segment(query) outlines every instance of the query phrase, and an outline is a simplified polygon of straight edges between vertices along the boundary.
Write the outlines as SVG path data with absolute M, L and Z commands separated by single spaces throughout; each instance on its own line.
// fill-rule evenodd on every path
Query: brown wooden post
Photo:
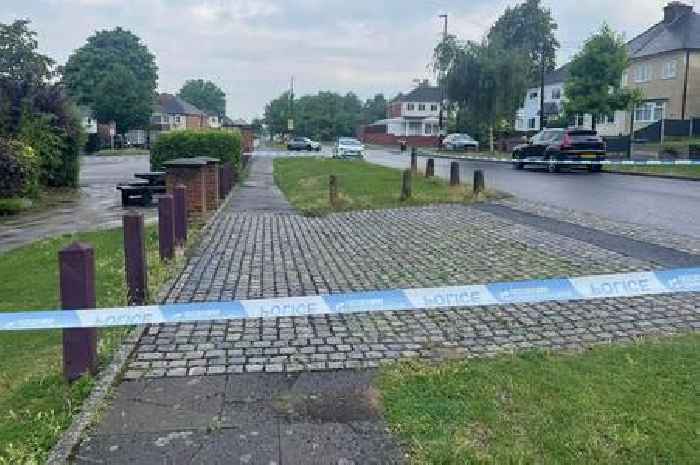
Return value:
M 61 307 L 65 310 L 73 310 L 94 308 L 96 304 L 95 283 L 95 260 L 93 247 L 87 243 L 76 242 L 59 251 L 59 272 Z M 63 371 L 65 379 L 71 383 L 87 373 L 95 375 L 98 367 L 97 346 L 97 328 L 72 328 L 63 330 Z
M 336 206 L 338 202 L 338 181 L 337 176 L 333 175 L 329 175 L 329 199 L 331 206 Z
M 477 169 L 474 171 L 473 182 L 473 193 L 474 197 L 478 197 L 482 193 L 485 191 L 485 180 L 483 171 L 481 169 Z
M 402 182 L 401 195 L 400 200 L 404 201 L 411 198 L 412 192 L 411 179 L 412 175 L 410 170 L 404 170 L 402 178 Z
M 415 173 L 416 175 L 418 170 L 417 153 L 417 148 L 412 146 L 411 151 L 411 173 L 415 175 Z
M 125 255 L 125 272 L 127 288 L 127 299 L 128 305 L 145 305 L 148 296 L 147 275 L 147 266 L 144 225 L 144 219 L 142 213 L 128 213 L 123 216 L 124 251 Z
M 450 184 L 451 186 L 455 186 L 460 184 L 460 175 L 459 164 L 456 162 L 451 162 L 450 167 Z
M 175 246 L 174 223 L 174 202 L 172 194 L 165 194 L 158 197 L 158 212 L 159 234 L 159 247 L 160 257 L 162 261 L 169 260 L 174 257 Z
M 434 175 L 434 158 L 433 160 L 432 158 L 427 160 L 426 164 L 425 177 L 433 177 Z
M 184 246 L 187 240 L 188 219 L 187 212 L 187 195 L 186 186 L 180 184 L 175 186 L 174 193 L 174 233 L 176 245 L 181 247 Z

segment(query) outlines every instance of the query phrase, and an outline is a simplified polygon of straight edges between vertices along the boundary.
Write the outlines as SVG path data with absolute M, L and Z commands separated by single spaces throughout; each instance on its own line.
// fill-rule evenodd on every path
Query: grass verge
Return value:
M 698 408 L 700 361 L 700 333 L 648 341 L 630 345 L 600 347 L 578 354 L 555 354 L 536 351 L 490 359 L 450 362 L 435 366 L 419 363 L 401 364 L 385 369 L 379 379 L 387 419 L 394 430 L 408 444 L 413 464 L 635 464 L 684 464 L 699 463 L 700 412 Z
M 655 166 L 636 166 L 614 165 L 612 166 L 604 166 L 605 171 L 648 174 L 655 175 L 671 176 L 688 177 L 698 179 L 700 179 L 700 165 L 695 165 Z
M 122 149 L 103 149 L 93 153 L 87 155 L 106 156 L 115 156 L 138 155 L 149 155 L 150 153 L 149 149 L 137 148 L 126 148 Z
M 0 450 L 0 465 L 26 465 L 43 463 L 48 452 L 72 419 L 93 386 L 89 376 L 70 386 L 62 380 L 61 330 L 42 331 L 0 332 Z M 97 307 L 126 305 L 122 229 L 104 231 L 81 233 L 37 242 L 0 255 L 0 312 L 59 308 L 57 251 L 75 240 L 85 241 L 93 245 L 95 253 Z M 172 276 L 175 264 L 165 265 L 160 262 L 158 252 L 157 227 L 150 226 L 146 228 L 150 294 L 155 297 L 158 287 Z M 99 329 L 99 353 L 101 365 L 107 363 L 129 328 Z M 196 240 L 198 225 L 193 225 L 193 240 Z
M 336 211 L 346 211 L 390 208 L 441 203 L 467 203 L 473 200 L 470 185 L 449 186 L 447 182 L 437 177 L 427 178 L 421 175 L 412 177 L 412 197 L 404 201 L 400 200 L 402 171 L 361 161 L 339 160 L 317 157 L 305 157 L 303 158 L 278 158 L 274 160 L 274 173 L 275 181 L 292 205 L 304 215 L 317 216 Z M 339 185 L 339 203 L 333 207 L 329 200 L 329 175 L 337 175 Z

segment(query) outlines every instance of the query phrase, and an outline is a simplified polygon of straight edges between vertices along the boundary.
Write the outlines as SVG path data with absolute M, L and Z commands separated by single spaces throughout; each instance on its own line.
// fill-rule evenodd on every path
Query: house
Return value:
M 437 145 L 439 136 L 439 118 L 442 95 L 440 87 L 431 86 L 428 81 L 424 80 L 414 89 L 405 95 L 401 94 L 387 105 L 387 118 L 364 126 L 360 131 L 360 138 L 366 143 L 371 143 L 388 145 L 397 144 L 399 140 L 406 140 L 410 145 L 423 146 L 430 146 Z
M 167 131 L 175 129 L 198 129 L 208 127 L 209 117 L 206 113 L 189 103 L 174 95 L 165 93 L 161 93 L 158 97 L 153 109 L 153 113 L 151 117 L 151 122 L 155 129 L 162 131 Z
M 254 149 L 254 145 L 255 133 L 253 125 L 249 124 L 244 119 L 239 119 L 233 120 L 227 116 L 223 116 L 221 123 L 222 129 L 226 131 L 233 131 L 237 130 L 240 132 L 242 139 L 242 153 L 251 153 Z

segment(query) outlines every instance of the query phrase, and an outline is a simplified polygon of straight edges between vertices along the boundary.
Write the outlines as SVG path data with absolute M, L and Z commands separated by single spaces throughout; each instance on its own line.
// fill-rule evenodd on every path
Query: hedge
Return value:
M 151 169 L 162 169 L 164 161 L 180 158 L 211 157 L 219 159 L 222 163 L 231 162 L 234 167 L 238 166 L 241 155 L 241 136 L 239 132 L 232 132 L 213 129 L 209 130 L 175 130 L 160 134 L 156 142 L 151 148 Z
M 0 198 L 10 198 L 26 196 L 35 196 L 38 192 L 38 160 L 32 148 L 18 141 L 4 139 L 0 139 Z

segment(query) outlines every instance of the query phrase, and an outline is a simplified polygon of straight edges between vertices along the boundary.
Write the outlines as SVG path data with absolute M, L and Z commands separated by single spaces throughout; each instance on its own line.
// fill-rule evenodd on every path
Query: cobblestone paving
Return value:
M 573 239 L 512 222 L 495 215 L 464 206 L 454 205 L 339 214 L 321 218 L 304 218 L 294 214 L 255 213 L 235 207 L 219 217 L 166 298 L 167 302 L 183 302 L 323 294 L 362 290 L 439 286 L 656 269 L 657 265 L 635 259 Z M 156 377 L 253 372 L 292 372 L 349 368 L 370 368 L 405 358 L 473 357 L 532 347 L 573 348 L 615 341 L 630 341 L 642 335 L 665 334 L 700 329 L 700 296 L 692 294 L 674 295 L 580 302 L 554 302 L 502 306 L 267 319 L 256 319 L 159 325 L 148 328 L 127 371 L 126 378 Z

